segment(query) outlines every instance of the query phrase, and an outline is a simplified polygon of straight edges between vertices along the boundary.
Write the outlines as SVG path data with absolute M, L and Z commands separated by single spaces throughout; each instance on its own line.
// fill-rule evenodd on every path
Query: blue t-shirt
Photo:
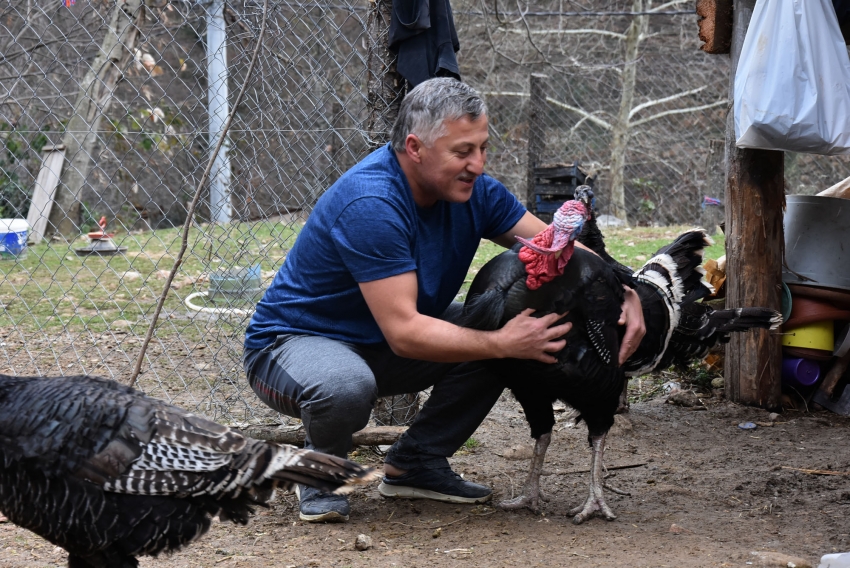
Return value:
M 418 207 L 393 149 L 388 145 L 375 151 L 347 172 L 320 198 L 279 271 L 257 307 L 246 332 L 245 348 L 262 349 L 273 343 L 278 335 L 290 333 L 317 335 L 359 344 L 381 343 L 384 338 L 357 285 L 416 270 L 418 285 L 418 312 L 434 317 L 439 316 L 456 297 L 482 238 L 492 239 L 510 230 L 523 216 L 525 209 L 501 183 L 485 174 L 477 177 L 470 200 L 465 203 L 438 202 L 429 208 Z

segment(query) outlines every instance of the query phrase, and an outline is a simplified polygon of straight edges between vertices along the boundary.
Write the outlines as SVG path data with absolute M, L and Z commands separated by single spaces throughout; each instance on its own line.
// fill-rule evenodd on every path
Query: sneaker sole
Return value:
M 492 493 L 478 498 L 464 497 L 450 495 L 413 487 L 388 485 L 382 482 L 378 488 L 380 494 L 385 497 L 390 498 L 427 499 L 451 503 L 477 504 L 485 502 L 491 499 Z
M 349 520 L 349 515 L 343 515 L 335 511 L 331 511 L 325 513 L 312 515 L 303 513 L 299 513 L 299 517 L 302 521 L 314 523 L 325 522 L 345 522 Z

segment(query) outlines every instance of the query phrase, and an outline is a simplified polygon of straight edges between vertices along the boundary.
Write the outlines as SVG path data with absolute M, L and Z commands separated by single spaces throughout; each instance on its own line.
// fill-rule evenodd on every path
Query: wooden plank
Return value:
M 784 245 L 783 222 L 784 196 L 784 154 L 779 151 L 740 149 L 735 145 L 734 116 L 730 106 L 726 129 L 726 149 L 727 163 L 726 208 L 727 307 L 760 306 L 780 310 L 782 252 Z M 781 393 L 781 353 L 780 336 L 771 334 L 766 330 L 754 330 L 748 333 L 733 334 L 727 346 L 724 372 L 726 395 L 729 400 L 770 409 L 779 409 Z M 744 39 L 756 0 L 740 0 L 735 2 L 729 98 L 733 98 L 735 73 Z
M 56 191 L 60 178 L 65 156 L 65 150 L 63 145 L 59 145 L 42 152 L 42 164 L 37 177 L 27 217 L 27 221 L 30 227 L 28 242 L 38 244 L 43 239 L 52 207 Z

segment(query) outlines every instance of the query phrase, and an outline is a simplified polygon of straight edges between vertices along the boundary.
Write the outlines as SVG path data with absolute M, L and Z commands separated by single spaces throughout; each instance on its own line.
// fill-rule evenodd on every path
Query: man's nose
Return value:
M 486 160 L 486 152 L 481 150 L 472 153 L 467 168 L 470 172 L 476 175 L 482 175 L 483 171 Z

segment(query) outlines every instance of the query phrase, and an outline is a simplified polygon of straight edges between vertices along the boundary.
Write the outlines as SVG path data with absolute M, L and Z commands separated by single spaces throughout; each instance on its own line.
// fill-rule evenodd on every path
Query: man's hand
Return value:
M 623 365 L 626 361 L 637 349 L 646 331 L 641 304 L 637 293 L 631 288 L 624 286 L 625 296 L 624 301 L 621 307 L 622 311 L 618 323 L 620 325 L 626 325 L 626 330 L 621 345 L 619 353 L 619 364 Z
M 550 313 L 538 318 L 531 315 L 535 310 L 528 307 L 506 323 L 504 327 L 497 331 L 502 349 L 502 356 L 523 359 L 529 359 L 547 363 L 556 363 L 557 359 L 550 354 L 562 350 L 566 345 L 566 340 L 561 338 L 572 329 L 572 324 L 568 322 L 560 325 L 553 325 L 567 314 Z

